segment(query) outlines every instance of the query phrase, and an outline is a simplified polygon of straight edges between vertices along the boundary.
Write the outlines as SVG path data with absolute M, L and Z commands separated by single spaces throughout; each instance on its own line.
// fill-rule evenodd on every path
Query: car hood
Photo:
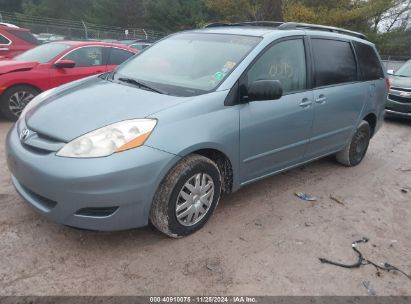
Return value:
M 89 132 L 105 126 L 125 120 L 144 118 L 165 109 L 191 99 L 189 98 L 179 97 L 164 95 L 130 86 L 111 82 L 97 77 L 93 77 L 83 81 L 78 82 L 74 85 L 68 85 L 62 90 L 57 88 L 57 93 L 52 94 L 26 114 L 26 123 L 28 128 L 42 135 L 61 141 L 68 142 L 76 138 Z
M 10 73 L 12 72 L 27 71 L 32 69 L 40 63 L 36 62 L 26 62 L 14 60 L 0 60 L 0 75 Z
M 411 88 L 411 77 L 404 77 L 394 76 L 390 76 L 390 78 L 391 86 L 395 88 Z

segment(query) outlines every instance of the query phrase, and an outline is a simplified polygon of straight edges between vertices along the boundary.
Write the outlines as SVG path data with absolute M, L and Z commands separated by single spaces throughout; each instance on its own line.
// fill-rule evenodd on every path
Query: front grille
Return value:
M 391 94 L 389 94 L 389 99 L 397 102 L 404 103 L 411 103 L 411 98 L 403 97 Z
M 407 92 L 411 92 L 411 88 L 403 88 L 391 87 L 392 90 Z

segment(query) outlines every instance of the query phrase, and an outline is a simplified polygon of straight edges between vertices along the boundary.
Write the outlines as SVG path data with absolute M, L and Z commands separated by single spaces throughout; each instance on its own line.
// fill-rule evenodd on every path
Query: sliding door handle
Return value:
M 327 99 L 325 96 L 326 95 L 321 95 L 314 101 L 318 104 L 322 104 L 326 103 Z
M 309 106 L 313 104 L 313 101 L 311 99 L 305 98 L 304 98 L 299 105 L 299 106 L 304 108 Z

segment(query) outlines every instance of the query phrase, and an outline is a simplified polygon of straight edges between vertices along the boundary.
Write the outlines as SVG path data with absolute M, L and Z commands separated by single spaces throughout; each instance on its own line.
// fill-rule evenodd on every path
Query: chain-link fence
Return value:
M 386 70 L 392 70 L 396 71 L 406 62 L 411 59 L 410 57 L 398 56 L 382 55 L 382 60 L 385 66 Z
M 70 40 L 139 40 L 141 39 L 153 41 L 157 40 L 167 35 L 167 33 L 143 29 L 136 29 L 134 28 L 128 29 L 117 27 L 94 24 L 82 21 L 65 20 L 27 15 L 26 14 L 14 13 L 0 11 L 0 22 L 9 23 L 21 27 L 30 29 L 36 35 L 42 34 L 45 36 L 52 36 Z
M 169 33 L 155 31 L 144 29 L 128 29 L 111 26 L 99 25 L 81 21 L 66 20 L 26 15 L 27 14 L 5 12 L 0 10 L 0 22 L 10 23 L 21 27 L 30 29 L 35 34 L 46 37 L 52 37 L 59 40 L 100 40 L 104 41 L 121 40 L 148 40 L 153 42 L 164 37 Z M 411 59 L 411 57 L 383 55 L 382 58 L 387 70 L 398 70 L 407 60 Z

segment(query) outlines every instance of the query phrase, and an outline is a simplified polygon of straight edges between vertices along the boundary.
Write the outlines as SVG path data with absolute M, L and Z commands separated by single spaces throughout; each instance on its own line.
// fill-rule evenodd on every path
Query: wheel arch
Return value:
M 193 154 L 197 154 L 205 157 L 216 163 L 222 175 L 223 184 L 222 187 L 223 193 L 228 193 L 235 192 L 238 188 L 238 184 L 237 180 L 238 174 L 238 169 L 236 165 L 236 160 L 231 155 L 224 147 L 215 143 L 209 142 L 211 143 L 203 143 L 199 145 L 194 145 L 177 154 L 182 158 L 186 157 Z
M 24 82 L 22 83 L 13 83 L 13 84 L 9 86 L 5 89 L 4 90 L 1 95 L 3 95 L 8 91 L 16 87 L 21 86 L 26 86 L 30 87 L 34 89 L 39 93 L 43 92 L 43 90 L 37 86 L 34 85 L 30 83 L 26 83 Z
M 211 148 L 205 148 L 194 151 L 189 154 L 197 154 L 207 158 L 214 162 L 218 166 L 222 179 L 222 192 L 227 194 L 233 192 L 233 187 L 234 179 L 233 168 L 232 163 L 229 157 L 223 152 L 217 149 Z
M 377 125 L 377 117 L 374 113 L 370 113 L 366 115 L 363 118 L 364 121 L 367 121 L 370 126 L 371 130 L 371 136 L 372 138 L 375 134 L 376 129 Z

